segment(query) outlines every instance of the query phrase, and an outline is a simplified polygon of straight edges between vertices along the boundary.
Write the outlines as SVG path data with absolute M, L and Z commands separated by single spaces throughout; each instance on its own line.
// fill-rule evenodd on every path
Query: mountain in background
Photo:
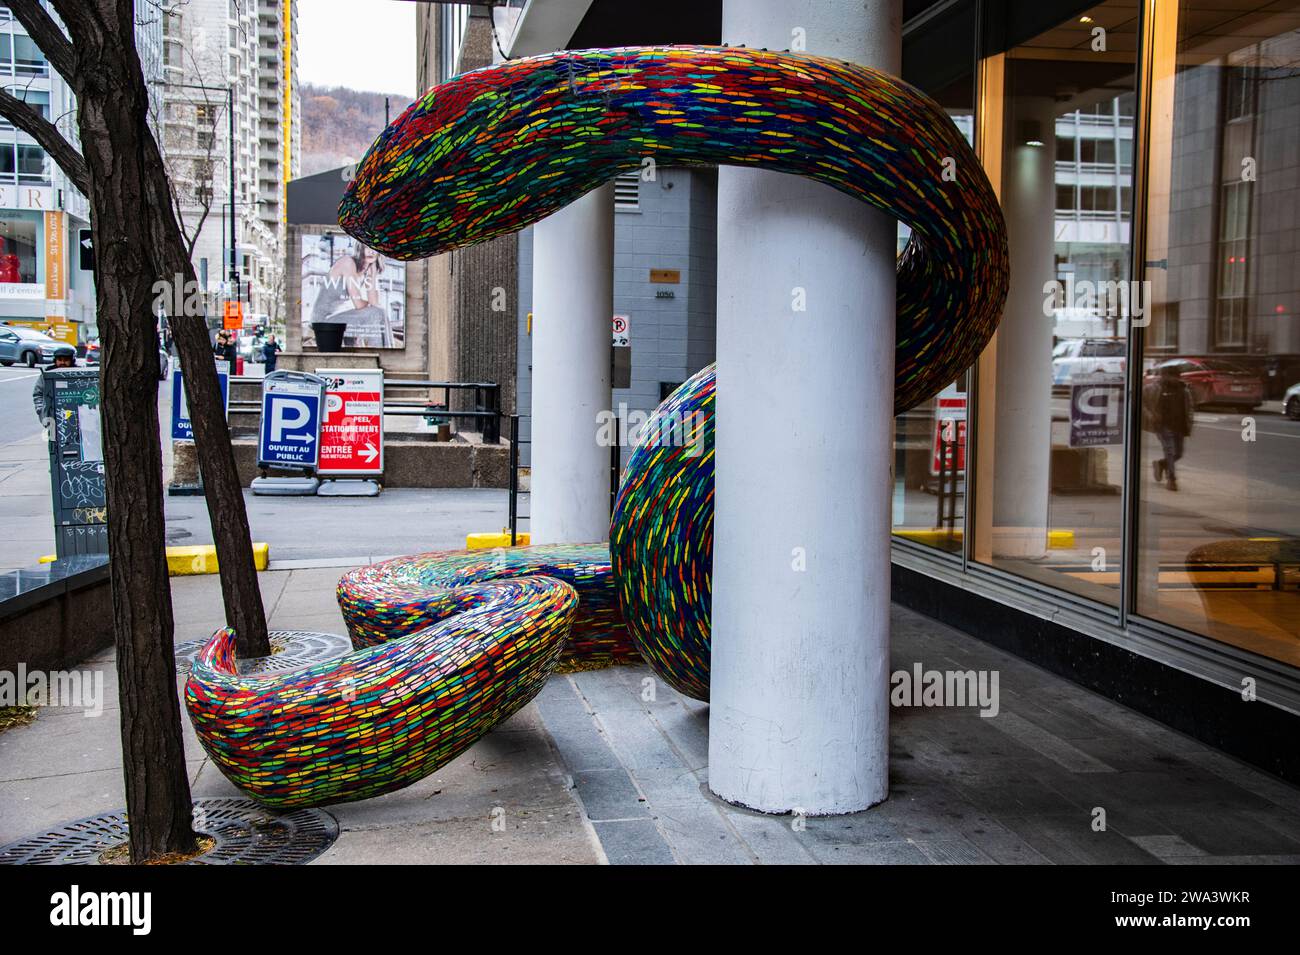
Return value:
M 307 176 L 357 162 L 385 126 L 385 94 L 353 90 L 343 87 L 326 87 L 308 83 L 301 83 L 301 102 L 302 146 L 300 175 Z M 400 95 L 388 95 L 391 118 L 396 118 L 411 103 L 410 99 Z

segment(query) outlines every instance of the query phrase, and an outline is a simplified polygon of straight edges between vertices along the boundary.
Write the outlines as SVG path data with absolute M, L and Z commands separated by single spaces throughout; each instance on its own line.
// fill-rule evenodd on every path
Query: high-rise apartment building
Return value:
M 162 144 L 176 191 L 182 228 L 192 246 L 192 261 L 199 281 L 209 296 L 210 314 L 215 314 L 221 301 L 235 297 L 233 277 L 237 274 L 247 322 L 283 320 L 284 183 L 296 173 L 298 116 L 294 51 L 296 7 L 292 0 L 183 0 L 170 8 L 164 23 Z

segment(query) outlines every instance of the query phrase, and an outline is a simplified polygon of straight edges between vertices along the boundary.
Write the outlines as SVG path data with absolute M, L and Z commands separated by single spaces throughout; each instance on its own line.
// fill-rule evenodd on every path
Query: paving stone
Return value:
M 1079 802 L 1111 808 L 1123 806 L 1151 810 L 1156 808 L 1169 809 L 1192 806 L 1202 807 L 1208 812 L 1223 806 L 1232 806 L 1241 811 L 1269 807 L 1268 801 L 1222 778 L 1189 765 L 1168 771 L 1128 772 L 1101 775 L 1077 774 L 1070 778 L 1071 794 Z
M 639 791 L 645 796 L 648 803 L 653 807 L 694 804 L 714 806 L 716 798 L 705 792 L 705 783 L 694 771 L 681 767 L 671 768 L 632 768 L 631 774 Z M 717 804 L 723 804 L 717 799 Z
M 626 769 L 630 771 L 661 769 L 685 769 L 686 765 L 681 755 L 672 745 L 646 711 L 642 709 L 614 708 L 598 713 L 596 719 L 605 732 L 607 739 Z
M 575 791 L 581 800 L 589 819 L 594 822 L 626 819 L 650 816 L 649 808 L 623 768 L 607 770 L 593 770 L 573 773 Z
M 1080 773 L 1112 773 L 1114 769 L 1048 730 L 1035 724 L 1013 712 L 1004 712 L 989 720 L 995 729 L 1005 733 L 1026 747 L 1039 753 L 1071 772 Z
M 618 666 L 599 670 L 578 672 L 570 675 L 570 679 L 590 709 L 598 713 L 619 709 L 642 710 L 643 706 L 638 693 L 620 679 L 616 672 Z
M 536 813 L 503 816 L 504 830 L 494 832 L 486 820 L 452 820 L 392 828 L 371 828 L 341 832 L 336 843 L 312 864 L 325 865 L 352 864 L 381 865 L 492 864 L 597 864 L 601 857 L 574 806 L 548 817 Z
M 731 826 L 741 837 L 759 864 L 770 865 L 802 865 L 817 864 L 817 860 L 808 847 L 806 831 L 796 832 L 791 829 L 789 816 L 770 816 L 729 809 L 724 811 Z
M 693 769 L 705 767 L 708 761 L 708 707 L 703 705 L 692 706 L 693 701 L 680 698 L 667 704 L 660 704 L 650 710 L 650 717 L 682 758 L 685 765 Z
M 930 859 L 914 844 L 907 842 L 876 842 L 872 843 L 841 845 L 816 845 L 811 851 L 822 864 L 875 865 L 930 864 Z
M 535 703 L 567 768 L 572 772 L 600 769 L 622 769 L 622 764 L 603 733 L 586 709 L 567 677 L 557 676 L 550 679 L 537 698 Z
M 965 831 L 966 838 L 992 860 L 1000 864 L 1034 865 L 1051 864 L 1049 859 L 1018 835 L 996 823 L 986 822 Z
M 655 806 L 652 814 L 660 832 L 680 864 L 708 864 L 713 865 L 752 864 L 756 858 L 745 842 L 730 826 L 719 810 L 710 801 L 698 800 L 691 802 L 669 803 Z
M 879 811 L 879 806 L 864 812 L 842 816 L 808 817 L 804 822 L 804 830 L 798 834 L 807 838 L 799 840 L 802 844 L 843 845 L 901 841 L 903 836 L 899 825 Z M 776 818 L 785 818 L 789 822 L 790 816 Z
M 1114 830 L 1099 832 L 1091 830 L 1091 818 L 1087 815 L 1060 815 L 1042 814 L 1033 816 L 1001 816 L 999 821 L 1051 861 L 1060 864 L 1155 864 L 1159 859 Z
M 931 841 L 919 840 L 914 843 L 930 861 L 936 864 L 974 865 L 994 864 L 994 860 L 974 844 L 964 840 L 953 840 Z
M 676 862 L 669 847 L 652 819 L 609 822 L 592 822 L 593 827 L 610 865 L 670 865 Z
M 1265 809 L 1253 810 L 1238 814 L 1242 819 L 1251 819 L 1291 840 L 1300 840 L 1300 812 L 1293 811 L 1279 807 L 1271 806 Z
M 1160 812 L 1161 818 L 1179 838 L 1212 855 L 1300 855 L 1300 833 L 1285 834 L 1246 814 L 1217 814 L 1197 808 L 1178 808 Z M 1183 855 L 1194 853 L 1177 853 Z
M 0 785 L 0 845 L 25 838 L 74 820 L 120 808 L 125 804 L 124 782 L 120 766 L 109 770 L 90 771 L 74 775 L 54 775 L 6 781 Z
M 1167 861 L 1171 858 L 1210 855 L 1206 851 L 1190 843 L 1181 836 L 1175 834 L 1163 835 L 1129 836 L 1129 839 L 1145 851 L 1162 860 Z

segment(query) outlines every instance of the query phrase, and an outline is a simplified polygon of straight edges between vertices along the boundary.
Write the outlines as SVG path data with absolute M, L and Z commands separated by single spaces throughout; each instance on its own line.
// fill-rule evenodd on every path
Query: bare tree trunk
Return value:
M 77 95 L 81 154 L 54 125 L 24 101 L 0 89 L 0 114 L 33 136 L 91 201 L 98 315 L 103 344 L 101 385 L 113 616 L 120 690 L 124 769 L 132 860 L 139 863 L 169 853 L 188 854 L 196 849 L 174 671 L 172 606 L 166 560 L 157 385 L 158 342 L 154 318 L 158 279 L 177 283 L 172 300 L 185 300 L 195 276 L 174 211 L 170 183 L 148 120 L 148 96 L 135 45 L 134 0 L 51 0 L 72 41 L 36 0 L 9 0 L 10 10 Z M 216 545 L 228 624 L 237 629 L 241 655 L 266 655 L 269 645 L 246 513 L 212 355 L 209 351 L 204 308 L 173 317 Z
M 172 320 L 171 328 L 184 371 L 183 377 L 219 566 L 226 620 L 235 631 L 239 657 L 267 656 L 271 652 L 253 552 L 250 528 L 211 349 L 205 316 L 201 314 Z M 169 213 L 161 224 L 167 237 L 161 243 L 168 275 L 183 275 L 186 286 L 196 281 L 192 263 L 184 251 L 183 237 Z M 155 143 L 150 137 L 143 147 L 143 161 L 153 173 L 148 182 L 155 184 L 153 203 L 167 197 L 156 188 L 159 181 L 165 184 L 165 172 Z
M 172 609 L 166 560 L 158 405 L 157 348 L 153 303 L 157 260 L 150 225 L 160 214 L 150 188 L 142 139 L 148 139 L 147 99 L 133 38 L 132 0 L 76 0 L 81 9 L 65 19 L 73 33 L 79 77 L 78 123 L 89 180 L 93 239 L 96 252 L 96 303 L 102 340 L 101 411 L 103 419 L 111 581 L 131 858 L 136 862 L 197 849 L 191 825 L 192 808 L 175 679 Z
M 238 653 L 242 657 L 270 655 L 268 630 L 260 593 L 246 509 L 207 330 L 206 315 L 201 307 L 194 315 L 168 316 L 184 372 L 184 382 L 219 567 L 226 621 L 236 632 Z M 79 84 L 89 91 L 104 89 L 108 98 L 127 91 L 144 99 L 145 111 L 130 129 L 144 206 L 126 205 L 127 214 L 146 242 L 154 277 L 178 285 L 172 300 L 186 301 L 197 280 L 175 212 L 167 170 L 147 120 L 147 93 L 134 44 L 134 23 L 131 0 L 96 0 L 92 3 L 57 0 L 55 4 L 73 35 Z M 122 180 L 112 168 L 98 169 L 93 159 L 82 120 L 83 151 L 93 179 L 104 173 L 103 183 L 115 186 Z M 87 53 L 95 45 L 116 46 L 122 55 L 108 62 Z M 101 211 L 92 197 L 92 210 Z M 147 309 L 152 322 L 153 304 Z

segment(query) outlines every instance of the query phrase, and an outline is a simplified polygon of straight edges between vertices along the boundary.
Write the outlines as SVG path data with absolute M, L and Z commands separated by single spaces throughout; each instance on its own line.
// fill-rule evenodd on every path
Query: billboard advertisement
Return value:
M 343 346 L 373 349 L 405 347 L 405 263 L 382 256 L 340 231 L 303 233 L 301 267 L 302 334 L 304 347 L 316 347 L 316 333 L 313 325 L 324 324 L 344 325 Z

